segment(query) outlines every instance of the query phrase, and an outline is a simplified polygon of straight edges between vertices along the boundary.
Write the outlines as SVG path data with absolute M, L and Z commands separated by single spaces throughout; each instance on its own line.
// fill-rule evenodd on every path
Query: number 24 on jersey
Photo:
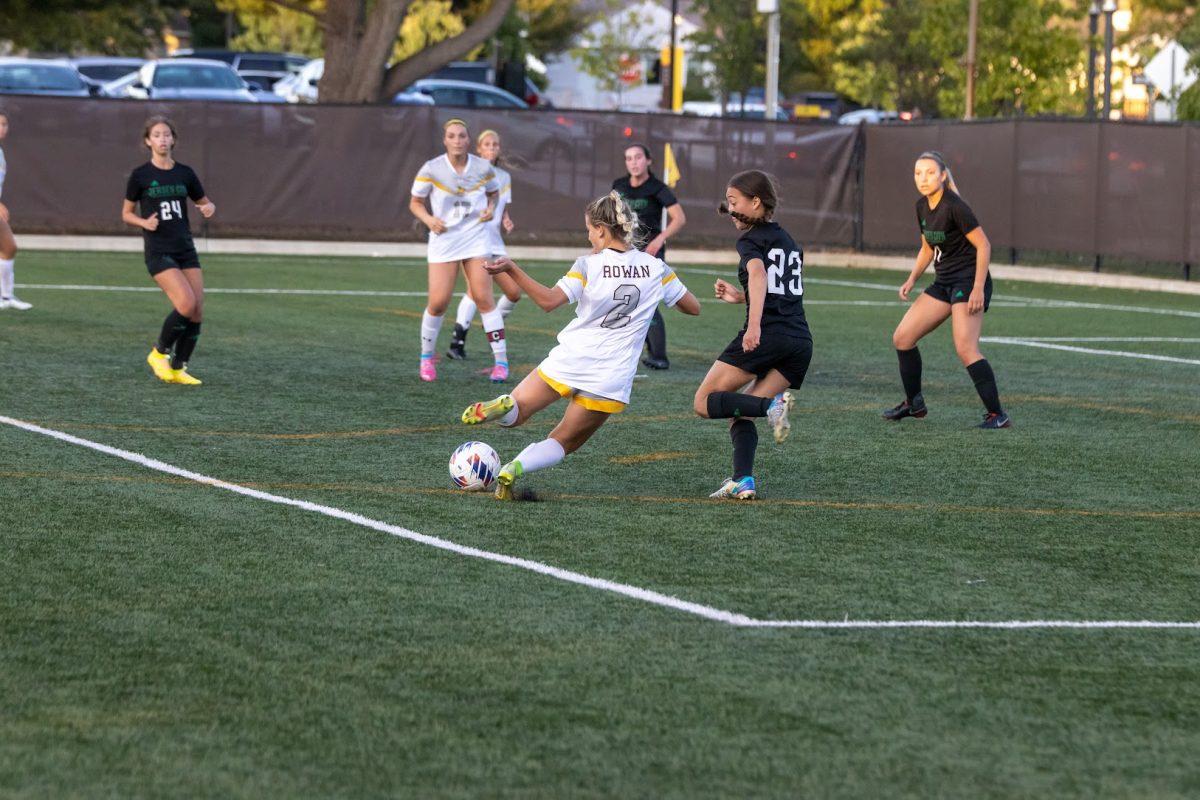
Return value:
M 782 248 L 773 248 L 768 252 L 767 281 L 767 292 L 771 294 L 799 296 L 803 296 L 802 273 L 802 260 L 800 252 L 794 250 L 786 253 Z
M 183 213 L 181 201 L 177 200 L 165 201 L 160 202 L 159 217 L 161 221 L 168 221 L 172 219 L 182 219 Z

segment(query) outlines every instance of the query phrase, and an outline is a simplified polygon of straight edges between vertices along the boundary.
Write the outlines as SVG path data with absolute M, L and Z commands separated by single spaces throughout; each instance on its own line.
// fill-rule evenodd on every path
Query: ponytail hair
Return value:
M 585 213 L 588 221 L 593 227 L 605 227 L 617 238 L 623 241 L 629 247 L 640 248 L 644 238 L 638 218 L 629 203 L 614 189 L 609 194 L 593 200 L 588 206 Z
M 944 188 L 948 188 L 953 192 L 961 196 L 950 169 L 946 163 L 944 156 L 939 152 L 935 150 L 929 150 L 921 153 L 917 160 L 929 159 L 938 164 L 940 171 L 945 174 Z

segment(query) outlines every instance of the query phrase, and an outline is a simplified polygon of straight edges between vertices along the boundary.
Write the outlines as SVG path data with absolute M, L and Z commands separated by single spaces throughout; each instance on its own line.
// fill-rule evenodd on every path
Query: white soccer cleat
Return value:
M 767 412 L 767 418 L 773 430 L 774 440 L 778 445 L 789 437 L 791 425 L 789 419 L 789 415 L 793 402 L 791 391 L 784 391 L 774 399 Z
M 6 299 L 0 299 L 0 309 L 28 310 L 32 308 L 31 304 L 20 300 L 14 296 Z

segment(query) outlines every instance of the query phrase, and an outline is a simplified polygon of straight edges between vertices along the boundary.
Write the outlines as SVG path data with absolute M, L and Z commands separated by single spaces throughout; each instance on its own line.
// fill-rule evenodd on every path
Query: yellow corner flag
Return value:
M 668 186 L 674 188 L 680 179 L 681 175 L 671 145 L 667 143 L 664 150 L 663 171 L 663 180 Z

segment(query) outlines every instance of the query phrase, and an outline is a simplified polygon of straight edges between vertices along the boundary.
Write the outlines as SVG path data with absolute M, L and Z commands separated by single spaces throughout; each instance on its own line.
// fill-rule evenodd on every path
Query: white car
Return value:
M 146 62 L 137 72 L 104 85 L 102 91 L 107 96 L 137 99 L 172 100 L 182 99 L 219 100 L 253 103 L 265 101 L 259 96 L 268 94 L 248 85 L 228 64 L 215 60 L 174 58 Z M 273 95 L 269 100 L 278 102 Z
M 320 58 L 308 62 L 296 73 L 282 78 L 276 82 L 272 89 L 273 93 L 290 103 L 316 103 L 318 98 L 318 85 L 323 75 L 324 59 Z

